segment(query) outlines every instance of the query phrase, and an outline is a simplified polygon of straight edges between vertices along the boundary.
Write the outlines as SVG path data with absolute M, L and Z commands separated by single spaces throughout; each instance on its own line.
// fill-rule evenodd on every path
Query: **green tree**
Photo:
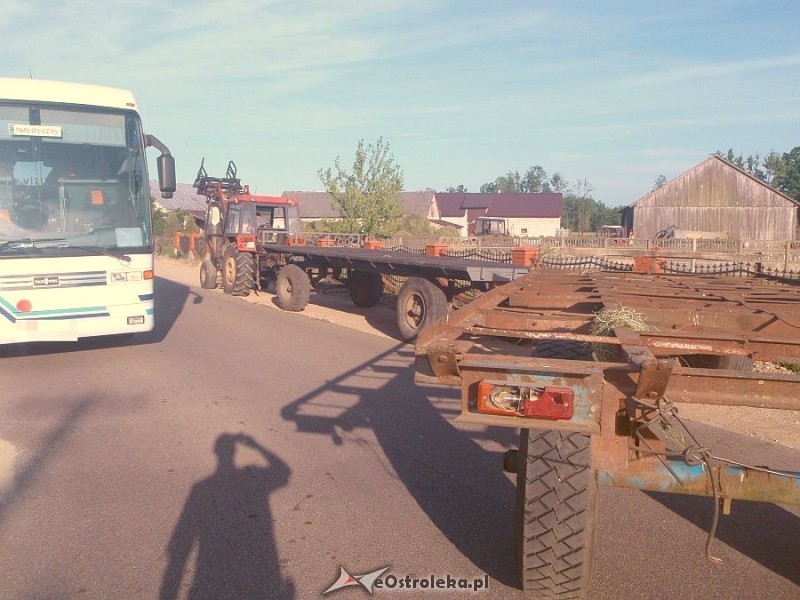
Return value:
M 536 165 L 530 167 L 522 177 L 519 182 L 518 191 L 525 193 L 538 193 L 550 191 L 547 173 L 543 167 Z
M 775 184 L 777 189 L 783 193 L 797 200 L 800 200 L 800 146 L 794 148 L 789 152 L 782 155 L 780 174 L 776 178 Z
M 562 194 L 566 193 L 569 189 L 569 184 L 565 177 L 556 171 L 550 178 L 547 184 L 549 191 Z
M 166 223 L 167 213 L 158 208 L 155 203 L 155 199 L 151 197 L 152 220 L 153 232 L 157 235 L 164 235 L 166 232 Z
M 769 176 L 763 167 L 768 159 L 764 159 L 763 163 L 758 154 L 745 156 L 740 152 L 738 155 L 730 147 L 726 154 L 719 151 L 715 152 L 715 155 L 720 156 L 732 164 L 749 174 L 766 183 L 769 183 Z
M 402 212 L 396 196 L 403 188 L 403 171 L 396 163 L 388 145 L 380 136 L 375 145 L 365 146 L 363 139 L 358 143 L 352 168 L 350 173 L 341 167 L 340 158 L 336 157 L 333 168 L 319 170 L 318 175 L 326 190 L 331 195 L 333 207 L 338 210 L 342 218 L 339 225 L 347 231 L 377 236 L 389 235 L 398 228 Z
M 778 184 L 785 175 L 786 165 L 782 154 L 774 151 L 771 151 L 763 161 L 764 170 L 767 176 L 766 183 L 773 187 L 777 188 Z
M 459 185 L 456 187 L 451 186 L 444 190 L 448 193 L 465 193 L 469 190 L 463 185 Z
M 653 191 L 657 190 L 665 185 L 667 181 L 666 177 L 663 174 L 658 176 L 654 183 L 652 190 Z

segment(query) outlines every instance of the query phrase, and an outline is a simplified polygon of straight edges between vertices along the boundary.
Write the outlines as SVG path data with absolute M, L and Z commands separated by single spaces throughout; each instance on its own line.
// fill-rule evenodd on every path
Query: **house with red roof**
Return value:
M 524 237 L 554 236 L 560 227 L 563 210 L 563 195 L 559 193 L 470 193 L 466 192 L 442 193 L 436 192 L 433 219 L 459 228 L 462 236 L 474 235 L 476 231 L 476 220 L 481 219 L 485 221 L 489 218 L 493 221 L 502 223 L 506 234 Z

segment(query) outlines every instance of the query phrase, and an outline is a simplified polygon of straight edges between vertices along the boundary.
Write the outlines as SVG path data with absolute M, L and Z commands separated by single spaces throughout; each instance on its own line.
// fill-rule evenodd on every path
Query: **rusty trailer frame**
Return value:
M 741 369 L 749 360 L 800 364 L 800 285 L 764 277 L 735 277 L 628 273 L 593 271 L 584 273 L 534 268 L 529 274 L 489 292 L 421 332 L 415 347 L 416 381 L 461 387 L 461 421 L 518 428 L 522 431 L 520 455 L 530 429 L 587 435 L 592 484 L 710 496 L 716 498 L 714 522 L 706 550 L 708 558 L 719 511 L 729 511 L 731 499 L 753 500 L 785 504 L 800 504 L 800 473 L 752 466 L 719 458 L 699 444 L 679 415 L 680 403 L 800 410 L 800 374 Z M 638 331 L 622 322 L 604 334 L 593 333 L 592 323 L 603 308 L 633 310 L 648 326 Z M 560 418 L 558 413 L 522 411 L 523 401 L 542 403 L 546 390 L 567 391 L 569 418 Z M 516 393 L 520 403 L 491 410 L 482 402 L 486 387 Z M 576 352 L 576 356 L 537 357 L 534 350 L 544 342 Z M 508 469 L 516 471 L 526 458 L 511 452 Z M 548 395 L 549 408 L 560 408 Z

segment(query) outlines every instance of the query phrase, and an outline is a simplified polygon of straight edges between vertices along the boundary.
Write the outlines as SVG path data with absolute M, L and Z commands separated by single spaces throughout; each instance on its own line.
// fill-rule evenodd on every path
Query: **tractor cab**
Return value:
M 225 243 L 234 243 L 242 250 L 255 250 L 256 239 L 260 244 L 274 244 L 285 243 L 287 236 L 295 236 L 301 234 L 302 228 L 298 202 L 294 199 L 275 196 L 262 196 L 250 194 L 249 186 L 242 184 L 236 176 L 236 167 L 232 160 L 229 164 L 224 178 L 208 177 L 202 163 L 193 187 L 208 198 L 205 231 L 205 236 L 209 241 L 213 253 L 220 254 Z
M 266 244 L 285 243 L 287 236 L 296 236 L 301 233 L 302 227 L 299 210 L 299 205 L 288 199 L 280 198 L 281 203 L 275 203 L 259 201 L 248 207 L 242 204 L 242 221 L 249 228 L 252 224 L 259 243 Z

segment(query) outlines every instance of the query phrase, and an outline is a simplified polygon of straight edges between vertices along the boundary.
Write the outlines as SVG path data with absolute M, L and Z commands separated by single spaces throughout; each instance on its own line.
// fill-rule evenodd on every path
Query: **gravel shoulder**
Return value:
M 691 421 L 703 423 L 768 442 L 800 450 L 800 410 L 770 410 L 745 407 L 709 406 L 680 404 L 679 415 Z M 374 335 L 399 340 L 396 327 L 393 303 L 393 297 L 387 294 L 380 305 L 367 309 L 360 309 L 354 306 L 343 289 L 330 288 L 323 293 L 312 293 L 311 301 L 304 311 L 297 313 L 298 317 L 319 319 Z M 199 262 L 173 259 L 159 256 L 156 260 L 156 275 L 195 288 L 199 288 Z M 275 295 L 266 290 L 238 299 L 272 309 L 280 310 Z M 212 293 L 224 294 L 218 289 Z

